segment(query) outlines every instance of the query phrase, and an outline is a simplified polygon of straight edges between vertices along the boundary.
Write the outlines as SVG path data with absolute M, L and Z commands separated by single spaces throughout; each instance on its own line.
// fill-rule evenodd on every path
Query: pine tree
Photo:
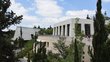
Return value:
M 107 34 L 105 26 L 105 21 L 104 17 L 101 12 L 102 7 L 101 4 L 101 0 L 98 0 L 97 3 L 97 10 L 96 15 L 94 19 L 94 31 L 96 32 L 94 32 L 92 44 L 93 44 L 93 51 L 94 49 L 93 54 L 92 61 L 95 62 L 106 62 L 106 61 L 103 56 L 105 55 L 104 51 L 103 50 L 105 41 L 106 43 L 107 38 Z
M 21 19 L 22 21 L 22 15 L 20 16 L 18 16 L 12 11 L 9 12 L 7 11 L 10 6 L 11 3 L 10 0 L 0 0 L 0 62 L 10 62 L 8 61 L 13 62 L 14 62 L 14 57 L 13 48 L 11 44 L 9 38 L 7 41 L 7 37 L 9 33 L 8 32 L 6 33 L 2 30 L 9 27 L 12 25 L 19 24 L 20 22 Z

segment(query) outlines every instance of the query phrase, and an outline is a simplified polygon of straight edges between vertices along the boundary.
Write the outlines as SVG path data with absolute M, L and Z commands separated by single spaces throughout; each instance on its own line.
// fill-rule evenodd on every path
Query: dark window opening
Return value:
M 61 34 L 61 25 L 60 27 L 60 36 Z
M 90 36 L 91 35 L 90 32 L 90 24 L 85 24 L 85 34 L 86 36 Z
M 70 24 L 67 24 L 67 36 L 69 36 L 70 30 Z
M 63 25 L 63 36 L 65 36 L 65 25 Z

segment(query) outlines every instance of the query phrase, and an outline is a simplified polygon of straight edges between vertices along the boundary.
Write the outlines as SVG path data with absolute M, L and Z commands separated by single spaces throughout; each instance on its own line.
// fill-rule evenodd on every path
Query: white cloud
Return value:
M 23 15 L 23 19 L 19 25 L 16 26 L 31 26 L 31 25 L 36 23 L 36 25 L 39 21 L 38 17 L 36 16 L 32 16 L 29 14 L 30 13 L 28 12 L 33 10 L 33 8 L 30 8 L 26 9 L 22 4 L 15 1 L 16 0 L 11 0 L 11 5 L 9 9 L 14 11 L 17 15 Z M 11 28 L 12 28 L 12 27 L 11 26 Z
M 35 0 L 36 3 L 35 4 L 37 9 L 36 13 L 42 16 L 47 17 L 57 17 L 61 16 L 62 12 L 62 7 L 58 6 L 57 1 L 55 0 Z
M 95 14 L 95 10 L 70 10 L 72 11 L 67 11 L 66 14 L 66 16 L 69 16 L 74 18 L 78 17 L 79 18 L 86 18 L 87 14 L 90 16 L 93 16 Z
M 11 0 L 12 4 L 10 8 L 11 9 L 16 13 L 18 14 L 16 15 L 23 15 L 23 19 L 20 25 L 17 26 L 33 27 L 34 25 L 38 26 L 39 25 L 43 27 L 47 27 L 56 23 L 61 22 L 59 21 L 64 21 L 65 19 L 76 18 L 77 17 L 82 18 L 86 18 L 87 14 L 89 14 L 91 16 L 95 14 L 95 10 L 69 10 L 64 13 L 63 10 L 63 8 L 58 5 L 57 0 L 34 0 L 35 2 L 32 8 L 25 8 L 22 4 L 15 1 L 16 0 Z M 33 16 L 29 14 L 33 11 L 35 10 L 35 12 L 41 16 L 44 16 L 41 18 L 42 17 L 38 17 L 38 15 L 33 15 Z M 62 17 L 62 12 L 64 14 Z
M 11 4 L 10 9 L 14 11 L 17 15 L 20 15 L 27 14 L 28 10 L 25 10 L 27 9 L 23 7 L 21 3 L 16 3 L 16 1 L 15 0 L 11 0 Z
M 110 2 L 110 0 L 101 0 L 104 2 Z

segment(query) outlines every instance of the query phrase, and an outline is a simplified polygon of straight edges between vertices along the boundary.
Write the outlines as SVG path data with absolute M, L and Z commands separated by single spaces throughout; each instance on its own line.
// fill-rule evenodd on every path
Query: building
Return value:
M 82 33 L 86 36 L 90 36 L 94 34 L 94 27 L 93 23 L 94 21 L 90 19 L 84 19 L 76 18 L 72 18 L 67 20 L 54 24 L 53 32 L 53 36 L 61 36 L 62 38 L 62 36 L 66 37 L 66 42 L 64 43 L 69 44 L 70 44 L 73 37 L 75 37 L 75 26 L 77 22 L 77 26 L 81 32 L 84 32 Z M 92 46 L 92 41 L 90 37 L 88 41 L 88 38 L 84 38 L 82 41 L 84 44 L 85 42 L 84 50 L 83 50 L 85 54 L 83 56 L 82 62 L 90 62 L 90 56 L 88 54 L 88 46 Z
M 74 37 L 75 35 L 75 29 L 74 31 L 75 27 L 75 23 L 77 23 L 80 30 L 81 31 L 86 35 L 93 35 L 94 33 L 93 20 L 89 19 L 82 19 L 76 18 L 72 18 L 67 20 L 66 20 L 59 23 L 54 24 L 53 33 L 54 36 L 65 36 Z
M 14 38 L 13 36 L 12 40 L 16 40 L 18 38 L 22 36 L 23 39 L 26 40 L 31 40 L 32 39 L 31 36 L 34 35 L 40 31 L 40 29 L 34 28 L 22 27 L 20 27 L 18 26 L 15 31 Z M 21 33 L 22 33 L 22 34 L 21 35 Z
M 54 24 L 53 29 L 53 36 L 59 37 L 60 35 L 62 37 L 63 36 L 67 38 L 68 38 L 70 39 L 66 39 L 66 44 L 69 43 L 71 43 L 71 40 L 69 40 L 73 37 L 75 37 L 75 27 L 76 23 L 79 25 L 77 25 L 79 29 L 79 30 L 83 32 L 85 36 L 93 35 L 94 33 L 94 21 L 91 19 L 82 19 L 76 18 L 72 18 L 67 20 Z M 91 46 L 92 46 L 92 37 L 88 38 L 89 37 L 85 37 L 82 41 L 84 44 L 85 42 L 84 51 L 83 49 L 84 54 L 83 57 L 82 62 L 90 62 L 90 56 L 88 54 L 88 47 Z M 106 24 L 110 23 L 110 20 L 106 20 L 105 23 Z M 110 36 L 108 36 L 109 37 L 110 39 Z

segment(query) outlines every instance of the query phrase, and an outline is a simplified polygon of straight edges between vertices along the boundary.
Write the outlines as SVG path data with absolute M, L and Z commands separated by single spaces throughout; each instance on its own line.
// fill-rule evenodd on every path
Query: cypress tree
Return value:
M 103 14 L 101 12 L 102 7 L 101 2 L 101 0 L 97 0 L 97 9 L 96 14 L 94 20 L 94 32 L 92 44 L 93 44 L 93 51 L 94 49 L 93 54 L 94 57 L 92 57 L 92 61 L 95 62 L 106 62 L 106 61 L 103 56 L 105 54 L 103 50 L 104 46 L 104 44 L 106 41 L 108 35 L 107 34 L 105 26 L 105 20 Z
M 75 38 L 74 46 L 75 50 L 74 55 L 74 62 L 80 62 L 80 60 L 78 52 L 79 52 L 77 43 L 78 43 L 76 39 Z
M 82 60 L 82 58 L 83 54 L 82 56 L 83 52 L 84 45 L 81 41 L 83 40 L 84 35 L 82 31 L 81 32 L 79 25 L 78 27 L 79 18 L 76 18 L 75 29 L 75 36 L 74 49 L 74 62 L 81 62 Z

